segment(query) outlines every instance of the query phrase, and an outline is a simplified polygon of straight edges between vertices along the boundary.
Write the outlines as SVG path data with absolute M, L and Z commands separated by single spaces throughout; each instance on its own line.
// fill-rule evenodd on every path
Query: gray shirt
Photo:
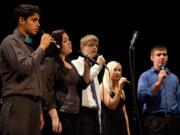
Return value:
M 25 44 L 25 36 L 20 33 L 19 33 L 16 28 L 13 33 L 13 34 L 7 36 L 2 42 L 0 46 L 0 71 L 2 82 L 2 95 L 3 97 L 11 95 L 23 95 L 42 96 L 42 83 L 40 65 L 42 58 L 43 60 L 44 54 L 44 50 L 40 48 L 37 48 L 34 52 L 32 49 L 29 45 Z

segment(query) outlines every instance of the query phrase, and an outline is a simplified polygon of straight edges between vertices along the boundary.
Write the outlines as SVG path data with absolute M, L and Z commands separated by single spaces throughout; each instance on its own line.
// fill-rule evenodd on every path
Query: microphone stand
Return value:
M 142 135 L 141 123 L 140 121 L 138 108 L 137 104 L 136 91 L 135 83 L 136 85 L 135 80 L 135 41 L 137 37 L 138 31 L 135 31 L 133 37 L 133 38 L 130 43 L 129 50 L 129 59 L 130 67 L 131 77 L 132 81 L 131 79 L 132 85 L 131 84 L 132 88 L 132 134 L 135 135 Z

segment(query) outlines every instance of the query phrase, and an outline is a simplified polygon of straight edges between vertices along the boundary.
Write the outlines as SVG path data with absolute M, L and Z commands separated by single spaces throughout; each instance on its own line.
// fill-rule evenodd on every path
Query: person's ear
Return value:
M 81 52 L 83 52 L 84 45 L 83 47 L 82 43 L 80 46 Z
M 25 24 L 25 19 L 23 17 L 19 17 L 19 23 L 23 25 Z
M 154 58 L 151 54 L 150 59 L 152 62 L 154 59 Z

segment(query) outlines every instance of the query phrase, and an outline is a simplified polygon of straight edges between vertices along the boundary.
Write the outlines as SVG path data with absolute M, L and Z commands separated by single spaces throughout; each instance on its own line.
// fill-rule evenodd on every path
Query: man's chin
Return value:
M 33 36 L 37 35 L 39 31 L 37 30 L 35 31 L 34 31 L 30 34 Z
M 97 53 L 95 53 L 90 56 L 93 58 L 97 56 Z
M 33 36 L 37 35 L 38 31 L 36 31 L 32 33 Z

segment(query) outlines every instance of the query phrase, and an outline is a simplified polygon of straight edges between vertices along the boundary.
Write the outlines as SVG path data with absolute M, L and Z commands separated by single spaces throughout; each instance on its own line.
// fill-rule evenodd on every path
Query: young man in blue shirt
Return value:
M 164 46 L 159 45 L 154 47 L 151 50 L 150 58 L 153 63 L 153 66 L 148 70 L 141 74 L 139 79 L 138 82 L 138 91 L 137 91 L 139 101 L 143 104 L 143 115 L 142 119 L 144 135 L 180 135 L 180 119 L 179 115 L 180 109 L 179 107 L 180 103 L 180 92 L 179 81 L 178 77 L 169 70 L 166 66 L 166 65 L 168 61 L 168 57 L 167 48 Z

